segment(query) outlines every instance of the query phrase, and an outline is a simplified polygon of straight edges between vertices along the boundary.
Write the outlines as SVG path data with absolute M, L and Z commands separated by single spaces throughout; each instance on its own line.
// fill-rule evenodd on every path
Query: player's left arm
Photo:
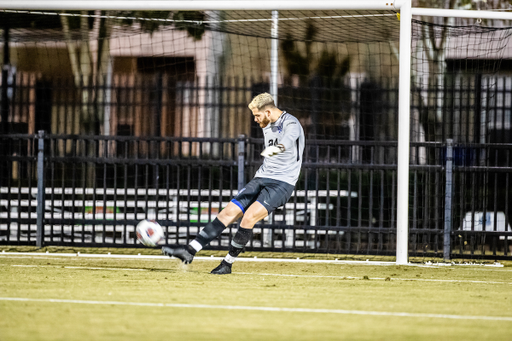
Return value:
M 279 145 L 283 146 L 283 151 L 290 150 L 295 147 L 296 141 L 300 135 L 301 129 L 300 124 L 295 120 L 289 120 L 283 124 L 283 136 L 279 142 Z

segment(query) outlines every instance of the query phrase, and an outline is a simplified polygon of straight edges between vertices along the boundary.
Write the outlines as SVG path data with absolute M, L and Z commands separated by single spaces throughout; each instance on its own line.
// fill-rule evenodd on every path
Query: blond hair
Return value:
M 272 96 L 268 93 L 261 93 L 253 98 L 249 105 L 248 104 L 249 109 L 253 110 L 255 109 L 259 111 L 268 107 L 274 108 L 275 106 L 274 100 Z

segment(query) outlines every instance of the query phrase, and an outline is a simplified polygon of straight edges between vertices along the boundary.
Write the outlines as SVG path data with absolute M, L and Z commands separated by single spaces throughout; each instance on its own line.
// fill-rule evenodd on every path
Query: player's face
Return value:
M 270 120 L 268 117 L 269 112 L 268 114 L 266 111 L 259 111 L 256 109 L 252 109 L 253 114 L 255 122 L 259 124 L 261 128 L 265 128 L 270 122 Z

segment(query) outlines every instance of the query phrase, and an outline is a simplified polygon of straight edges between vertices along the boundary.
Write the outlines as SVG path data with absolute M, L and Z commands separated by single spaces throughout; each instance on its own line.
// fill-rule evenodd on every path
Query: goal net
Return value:
M 425 21 L 413 23 L 411 82 L 411 185 L 410 236 L 415 248 L 428 249 L 440 244 L 439 236 L 434 233 L 428 237 L 423 231 L 445 229 L 444 241 L 451 237 L 451 245 L 459 257 L 472 257 L 484 255 L 494 248 L 492 253 L 510 254 L 505 236 L 486 237 L 481 231 L 509 232 L 508 222 L 511 212 L 506 203 L 510 198 L 510 191 L 500 186 L 508 182 L 511 163 L 507 156 L 511 148 L 509 136 L 512 120 L 510 113 L 510 89 L 509 62 L 511 55 L 510 37 L 512 30 L 508 21 L 438 17 L 420 17 Z M 435 166 L 439 167 L 439 171 L 425 169 Z
M 46 133 L 52 161 L 46 172 L 47 185 L 60 190 L 62 208 L 78 224 L 100 218 L 101 242 L 133 243 L 133 223 L 149 215 L 177 228 L 175 243 L 191 238 L 222 206 L 239 186 L 240 147 L 244 146 L 242 172 L 248 182 L 259 165 L 262 133 L 246 106 L 260 92 L 272 92 L 279 107 L 299 118 L 307 138 L 303 171 L 291 202 L 262 225 L 269 224 L 250 247 L 313 250 L 324 252 L 394 254 L 396 246 L 397 204 L 398 105 L 400 16 L 393 10 L 253 11 L 34 11 L 4 10 L 0 12 L 3 50 L 2 107 L 0 118 L 5 146 L 1 171 L 3 193 L 12 198 L 11 186 L 34 187 L 37 174 L 33 162 L 37 149 L 32 140 L 9 139 L 8 135 Z M 411 178 L 409 196 L 410 254 L 435 255 L 442 253 L 443 233 L 448 216 L 454 230 L 475 231 L 475 219 L 464 223 L 467 212 L 509 212 L 498 203 L 509 201 L 508 191 L 497 188 L 497 198 L 489 201 L 489 181 L 508 181 L 508 176 L 502 178 L 454 173 L 454 182 L 449 186 L 446 168 L 449 150 L 454 155 L 453 172 L 460 166 L 510 166 L 498 151 L 493 160 L 485 143 L 508 142 L 511 123 L 508 91 L 512 83 L 506 76 L 510 29 L 504 21 L 415 18 L 412 23 L 410 137 Z M 105 196 L 109 188 L 156 189 L 155 193 L 141 192 L 144 207 L 137 209 L 138 192 L 115 192 L 115 198 Z M 78 187 L 84 208 L 66 209 L 64 195 L 76 195 Z M 59 220 L 59 241 L 63 241 L 65 220 Z M 122 228 L 106 220 L 122 218 Z M 106 202 L 115 203 L 124 195 L 123 208 Z M 6 211 L 12 211 L 9 200 L 3 197 Z M 170 207 L 184 207 L 183 217 Z M 175 190 L 174 201 L 169 203 L 169 191 Z M 451 207 L 444 198 L 453 192 Z M 207 189 L 204 195 L 189 191 Z M 213 246 L 223 247 L 222 238 Z M 478 148 L 460 144 L 481 144 Z M 278 224 L 286 228 L 276 233 Z

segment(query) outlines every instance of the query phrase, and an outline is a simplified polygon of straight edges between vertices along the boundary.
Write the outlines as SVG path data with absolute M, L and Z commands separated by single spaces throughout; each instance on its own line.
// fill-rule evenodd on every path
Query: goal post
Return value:
M 409 236 L 408 232 L 409 218 L 409 162 L 410 130 L 410 109 L 411 65 L 411 32 L 412 28 L 411 1 L 405 1 L 400 8 L 400 37 L 399 54 L 400 58 L 399 65 L 398 126 L 397 184 L 397 235 L 396 264 L 408 264 L 408 244 Z
M 411 66 L 412 24 L 413 16 L 428 16 L 472 18 L 512 20 L 512 13 L 482 11 L 443 10 L 439 9 L 415 8 L 411 7 L 411 0 L 394 1 L 390 0 L 361 0 L 357 1 L 337 0 L 321 0 L 317 1 L 301 0 L 270 1 L 266 0 L 256 1 L 236 0 L 211 1 L 207 0 L 199 1 L 193 0 L 185 1 L 151 0 L 147 1 L 131 0 L 79 0 L 75 1 L 63 0 L 51 0 L 47 1 L 33 0 L 0 0 L 0 10 L 32 10 L 47 11 L 66 10 L 70 11 L 77 10 L 183 10 L 265 10 L 272 11 L 271 23 L 272 27 L 270 92 L 277 98 L 278 69 L 277 52 L 277 27 L 280 19 L 278 11 L 291 10 L 372 10 L 399 11 L 400 15 L 399 53 L 399 61 L 398 122 L 397 178 L 396 217 L 396 264 L 405 264 L 409 263 L 409 190 L 411 114 L 410 110 L 411 100 Z

